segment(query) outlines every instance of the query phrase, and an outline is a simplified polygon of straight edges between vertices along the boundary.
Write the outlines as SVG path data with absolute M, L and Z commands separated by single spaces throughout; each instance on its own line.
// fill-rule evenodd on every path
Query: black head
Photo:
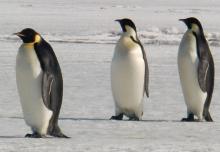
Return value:
M 194 17 L 190 17 L 185 19 L 180 19 L 178 20 L 182 21 L 187 25 L 188 29 L 191 29 L 193 24 L 196 24 L 202 32 L 203 30 L 202 26 L 199 20 Z
M 24 43 L 34 43 L 39 41 L 40 36 L 37 32 L 30 28 L 26 28 L 21 31 L 22 32 L 14 33 L 14 34 L 20 37 Z
M 136 31 L 136 27 L 132 20 L 128 19 L 129 18 L 125 18 L 124 19 L 120 19 L 114 20 L 118 22 L 119 22 L 122 28 L 123 32 L 126 32 L 126 26 L 128 26 L 134 29 L 135 33 Z

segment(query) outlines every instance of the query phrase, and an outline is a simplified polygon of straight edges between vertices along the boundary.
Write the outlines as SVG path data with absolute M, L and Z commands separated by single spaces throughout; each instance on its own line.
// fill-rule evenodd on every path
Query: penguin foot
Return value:
M 185 122 L 203 122 L 203 120 L 201 119 L 192 119 L 184 118 L 180 121 Z
M 182 120 L 180 121 L 187 122 L 194 122 L 195 121 L 194 116 L 194 114 L 192 113 L 188 113 L 188 114 L 187 118 L 182 118 Z
M 26 134 L 25 137 L 28 138 L 43 138 L 45 136 L 43 136 L 38 133 L 35 133 L 31 134 Z
M 197 121 L 193 118 L 194 119 L 189 118 L 182 118 L 182 120 L 180 121 L 185 122 L 194 122 Z
M 187 118 L 184 118 L 180 121 L 187 122 L 193 122 L 195 120 Z
M 122 120 L 123 118 L 123 114 L 119 114 L 118 116 L 113 116 L 109 119 L 112 120 Z
M 129 117 L 129 121 L 139 121 L 139 118 L 135 116 L 133 117 Z

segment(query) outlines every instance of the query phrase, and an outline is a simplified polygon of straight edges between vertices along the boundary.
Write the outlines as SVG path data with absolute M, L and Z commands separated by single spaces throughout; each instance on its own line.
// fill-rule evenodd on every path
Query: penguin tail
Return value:
M 211 122 L 213 122 L 213 120 L 211 116 L 209 111 L 208 110 L 207 108 L 206 110 L 204 109 L 203 115 L 206 121 Z
M 53 129 L 53 130 L 49 132 L 49 135 L 59 138 L 71 138 L 69 137 L 62 133 L 62 132 L 58 125 L 56 125 Z
M 212 92 L 210 93 L 208 93 L 208 97 L 207 97 L 204 105 L 203 114 L 204 119 L 209 122 L 213 122 L 213 120 L 209 111 L 210 104 L 211 102 Z

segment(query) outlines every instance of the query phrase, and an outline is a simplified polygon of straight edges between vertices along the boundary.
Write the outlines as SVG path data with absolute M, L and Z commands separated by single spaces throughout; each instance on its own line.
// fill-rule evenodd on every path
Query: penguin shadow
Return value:
M 107 121 L 110 119 L 98 118 L 59 118 L 59 120 L 66 120 L 79 121 Z
M 173 123 L 171 122 L 175 123 L 182 122 L 184 121 L 178 120 L 170 120 L 166 119 L 168 120 L 164 119 L 144 119 L 139 121 L 135 121 L 127 119 L 119 120 L 110 120 L 110 117 L 109 119 L 107 118 L 80 118 L 62 117 L 58 119 L 61 120 L 65 120 L 80 121 L 107 121 L 122 122 L 139 122 L 154 123 L 164 122 L 171 123 L 169 122 Z M 23 117 L 10 117 L 8 118 L 15 119 L 23 119 Z
M 59 118 L 59 120 L 65 120 L 80 121 L 107 121 L 122 122 L 141 122 L 139 123 L 144 122 L 149 123 L 153 123 L 168 122 L 166 123 L 170 122 L 168 123 L 173 122 L 181 122 L 181 120 L 161 120 L 163 119 L 157 120 L 152 120 L 154 119 L 150 120 L 151 119 L 147 120 L 147 119 L 145 120 L 135 121 L 127 119 L 119 120 L 110 120 L 110 117 L 109 119 L 105 118 Z
M 110 117 L 109 119 L 107 118 L 80 118 L 62 117 L 60 118 L 59 119 L 59 120 L 63 120 L 66 121 L 64 120 L 79 121 L 107 121 L 122 122 L 138 122 L 153 123 L 167 122 L 168 123 L 180 123 L 185 122 L 180 120 L 176 120 L 160 119 L 144 119 L 139 121 L 135 121 L 127 119 L 119 120 L 110 120 Z M 10 117 L 8 118 L 15 119 L 23 119 L 23 117 Z M 198 121 L 194 121 L 192 122 L 196 122 Z
M 14 119 L 25 119 L 22 117 L 9 117 L 7 118 Z
M 143 122 L 156 123 L 164 122 L 171 123 L 169 122 L 176 123 L 181 122 L 181 120 L 167 120 L 163 119 L 157 120 L 152 120 L 148 119 L 150 120 L 142 120 L 139 122 Z
M 0 136 L 0 139 L 24 139 L 26 137 L 22 136 L 15 136 L 11 135 L 10 137 L 10 135 L 6 136 L 7 135 L 3 136 L 4 135 Z

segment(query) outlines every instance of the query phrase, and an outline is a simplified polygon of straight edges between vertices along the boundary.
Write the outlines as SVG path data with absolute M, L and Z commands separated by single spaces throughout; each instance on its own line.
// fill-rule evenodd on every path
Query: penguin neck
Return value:
M 126 36 L 130 37 L 131 35 L 136 41 L 137 39 L 137 34 L 135 30 L 129 26 L 126 25 L 125 27 L 126 31 L 122 34 L 122 36 Z
M 195 24 L 192 24 L 192 26 L 190 30 L 192 30 L 190 31 L 196 34 L 196 35 L 200 37 L 205 38 L 203 30 L 203 28 Z

